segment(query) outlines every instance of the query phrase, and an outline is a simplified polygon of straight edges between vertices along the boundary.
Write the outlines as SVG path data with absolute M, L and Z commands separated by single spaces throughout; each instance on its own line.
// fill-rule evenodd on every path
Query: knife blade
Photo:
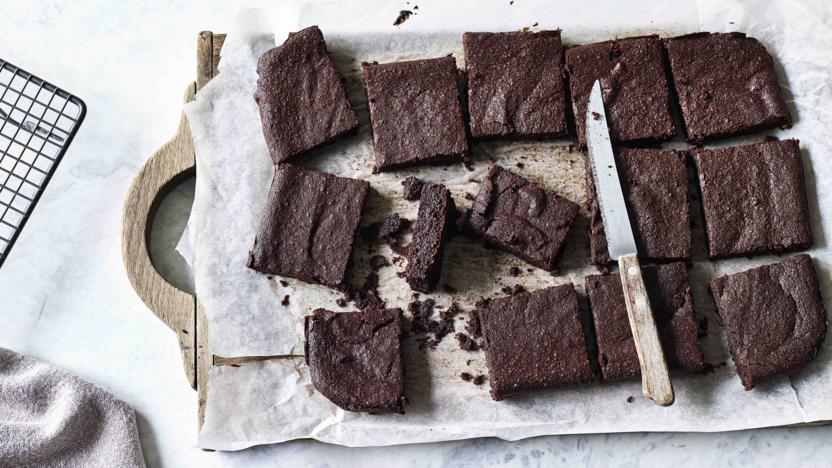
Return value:
M 610 257 L 618 262 L 627 313 L 641 369 L 643 393 L 654 402 L 666 406 L 672 404 L 675 398 L 667 367 L 637 256 L 638 252 L 623 195 L 608 128 L 600 82 L 596 80 L 591 90 L 586 116 L 585 132 L 592 176 L 595 183 L 597 200 L 601 213 Z

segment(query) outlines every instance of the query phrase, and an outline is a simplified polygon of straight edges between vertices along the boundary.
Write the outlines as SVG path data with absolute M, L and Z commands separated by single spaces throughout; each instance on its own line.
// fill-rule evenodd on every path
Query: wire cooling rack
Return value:
M 55 86 L 5 61 L 0 58 L 0 263 L 1 267 L 85 117 L 86 107 L 82 100 Z

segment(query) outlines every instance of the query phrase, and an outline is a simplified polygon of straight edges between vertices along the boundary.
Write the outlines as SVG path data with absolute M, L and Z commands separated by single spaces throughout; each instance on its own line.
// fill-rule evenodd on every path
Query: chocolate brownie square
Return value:
M 551 192 L 545 191 L 535 184 L 497 165 L 492 164 L 482 183 L 479 192 L 467 217 L 466 224 L 470 230 L 484 238 L 487 243 L 498 247 L 523 259 L 533 265 L 550 271 L 554 270 L 567 234 L 579 209 L 578 205 Z
M 408 262 L 405 272 L 405 277 L 412 290 L 426 293 L 430 292 L 436 285 L 440 277 L 444 250 L 444 244 L 454 227 L 456 209 L 448 189 L 439 184 L 426 183 L 422 187 L 420 197 L 420 204 L 411 242 L 408 247 Z
M 255 241 L 249 256 L 248 267 L 259 272 L 296 278 L 311 283 L 318 283 L 334 287 L 343 284 L 350 261 L 355 234 L 358 228 L 362 210 L 369 188 L 369 182 L 331 175 L 317 171 L 301 169 L 286 163 L 277 167 Z
M 703 356 L 698 343 L 698 326 L 695 319 L 691 290 L 689 286 L 686 268 L 682 262 L 642 268 L 645 284 L 666 360 L 669 368 L 693 373 L 703 369 Z M 590 275 L 585 278 L 585 289 L 591 306 L 598 352 L 598 360 L 604 380 L 631 379 L 640 377 L 640 367 L 627 313 L 623 291 L 619 273 L 602 275 Z
M 567 135 L 565 87 L 563 77 L 563 50 L 559 30 L 538 32 L 464 33 L 463 39 L 468 85 L 469 124 L 472 137 L 562 137 Z
M 492 399 L 499 401 L 505 397 L 520 392 L 591 382 L 594 377 L 589 358 L 582 326 L 576 292 L 571 283 L 531 292 L 526 292 L 490 300 L 480 306 L 478 314 L 485 345 Z
M 317 26 L 312 26 L 291 35 L 281 46 L 271 49 L 260 58 L 257 66 L 258 78 L 255 99 L 259 106 L 264 136 L 273 161 L 277 163 L 287 161 L 357 129 L 359 122 L 348 101 L 343 80 L 329 55 L 321 32 Z
M 775 375 L 792 372 L 815 357 L 826 336 L 826 312 L 820 296 L 817 277 L 811 258 L 805 254 L 799 254 L 779 263 L 766 265 L 715 279 L 709 285 L 716 304 L 719 319 L 726 332 L 730 351 L 736 366 L 737 372 L 746 390 Z
M 710 258 L 801 250 L 811 246 L 812 240 L 803 175 L 802 161 L 798 140 L 768 141 L 756 144 L 708 149 L 696 149 L 692 151 L 698 173 Z
M 642 258 L 657 260 L 688 260 L 691 255 L 691 224 L 689 210 L 686 153 L 681 151 L 654 149 L 623 149 L 617 153 L 617 165 L 635 239 Z M 605 266 L 612 262 L 608 252 L 607 241 L 590 165 L 587 161 L 587 200 L 590 217 L 589 225 L 591 262 L 599 266 Z
M 377 171 L 382 171 L 426 163 L 447 163 L 462 160 L 467 152 L 468 146 L 460 99 L 455 61 L 453 57 L 448 57 L 381 64 L 367 63 L 363 65 L 365 85 L 368 98 Z
M 670 94 L 661 42 L 658 36 L 653 35 L 601 42 L 567 49 L 565 56 L 579 145 L 583 148 L 586 144 L 585 131 L 585 118 L 591 89 L 596 79 L 601 81 L 611 139 L 619 142 L 642 140 L 667 140 L 677 135 L 670 107 Z
M 314 387 L 332 402 L 344 410 L 374 413 L 405 413 L 406 402 L 402 353 L 402 309 L 369 309 L 362 312 L 338 313 L 319 308 L 305 318 L 305 333 L 306 339 L 305 354 Z
M 669 59 L 673 83 L 677 94 L 689 142 L 697 144 L 723 137 L 732 136 L 780 126 L 790 125 L 792 120 L 779 87 L 771 56 L 760 42 L 741 33 L 712 33 L 702 32 L 664 40 Z

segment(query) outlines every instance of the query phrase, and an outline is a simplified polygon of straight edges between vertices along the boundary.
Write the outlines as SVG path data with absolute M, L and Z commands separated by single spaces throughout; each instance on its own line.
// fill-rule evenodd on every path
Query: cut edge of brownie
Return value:
M 434 289 L 440 278 L 444 253 L 444 245 L 452 230 L 456 211 L 453 200 L 448 189 L 439 184 L 428 183 L 423 185 L 420 196 L 420 205 L 411 243 L 408 247 L 408 262 L 405 272 L 406 279 L 412 290 L 427 293 Z

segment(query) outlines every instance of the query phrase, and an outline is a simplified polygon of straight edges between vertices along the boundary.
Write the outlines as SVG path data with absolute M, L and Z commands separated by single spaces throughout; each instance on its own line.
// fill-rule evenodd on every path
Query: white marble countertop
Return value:
M 0 275 L 0 345 L 65 368 L 119 396 L 137 411 L 145 456 L 149 466 L 218 466 L 331 465 L 366 466 L 372 464 L 420 466 L 514 464 L 540 466 L 563 465 L 686 466 L 779 464 L 814 466 L 825 465 L 832 456 L 832 427 L 786 428 L 711 434 L 632 434 L 544 437 L 512 443 L 491 439 L 386 448 L 352 449 L 305 441 L 258 448 L 238 453 L 203 452 L 196 447 L 196 394 L 185 381 L 175 335 L 148 311 L 132 289 L 123 270 L 120 246 L 121 208 L 129 184 L 148 156 L 170 137 L 178 122 L 184 88 L 195 77 L 195 42 L 199 30 L 227 31 L 236 6 L 219 0 L 184 2 L 74 2 L 1 0 L 0 5 L 0 57 L 52 81 L 82 97 L 89 107 L 86 121 Z M 163 270 L 177 272 L 175 282 L 187 288 L 188 279 L 171 249 L 184 223 L 194 185 L 186 183 L 165 202 L 153 232 L 155 259 Z

